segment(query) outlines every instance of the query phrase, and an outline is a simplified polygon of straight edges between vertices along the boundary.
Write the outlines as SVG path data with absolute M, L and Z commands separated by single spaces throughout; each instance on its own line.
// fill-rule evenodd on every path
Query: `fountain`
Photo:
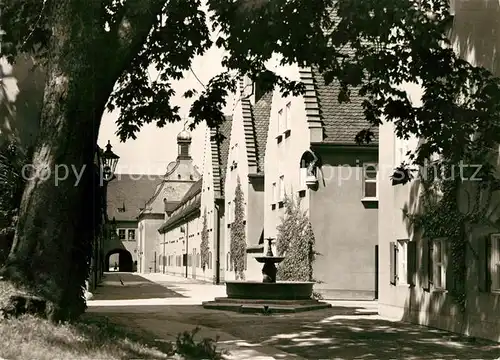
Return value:
M 272 249 L 272 242 L 273 238 L 268 238 L 268 247 L 266 255 L 255 257 L 256 261 L 264 264 L 262 270 L 263 278 L 262 282 L 252 281 L 225 281 L 227 297 L 214 298 L 216 300 L 203 303 L 204 308 L 210 309 L 229 310 L 241 312 L 262 312 L 266 313 L 281 312 L 295 312 L 322 309 L 332 306 L 327 303 L 321 302 L 312 298 L 313 288 L 314 282 L 288 281 L 276 281 L 277 270 L 276 265 L 283 261 L 285 257 L 279 256 L 274 256 Z

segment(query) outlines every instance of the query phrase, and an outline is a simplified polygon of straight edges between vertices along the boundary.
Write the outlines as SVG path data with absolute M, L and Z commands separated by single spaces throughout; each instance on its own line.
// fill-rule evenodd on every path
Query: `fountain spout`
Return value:
M 275 265 L 283 261 L 284 257 L 274 256 L 272 249 L 272 242 L 273 238 L 267 238 L 269 246 L 267 252 L 265 256 L 255 257 L 256 260 L 260 263 L 265 263 L 262 269 L 263 279 L 263 283 L 276 283 L 276 279 L 277 269 Z
M 273 238 L 269 238 L 265 239 L 268 240 L 268 249 L 266 255 L 266 256 L 273 257 L 274 255 L 272 251 L 272 242 Z

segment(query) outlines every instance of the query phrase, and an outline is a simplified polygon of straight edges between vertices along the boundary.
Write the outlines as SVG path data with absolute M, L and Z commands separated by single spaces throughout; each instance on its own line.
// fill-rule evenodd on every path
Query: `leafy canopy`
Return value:
M 116 86 L 108 102 L 108 109 L 119 108 L 118 133 L 122 141 L 134 137 L 144 123 L 155 123 L 162 128 L 166 123 L 180 120 L 178 107 L 172 103 L 172 82 L 189 70 L 194 56 L 204 54 L 213 44 L 225 50 L 226 56 L 221 60 L 226 69 L 207 83 L 200 95 L 191 89 L 183 95 L 188 98 L 194 97 L 190 112 L 194 126 L 204 120 L 211 127 L 217 127 L 223 119 L 222 112 L 228 93 L 235 90 L 237 76 L 244 74 L 261 83 L 264 91 L 278 83 L 284 94 L 303 92 L 302 85 L 279 76 L 266 66 L 274 54 L 280 55 L 281 63 L 313 66 L 323 73 L 327 83 L 337 82 L 342 86 L 338 101 L 349 101 L 351 92 L 356 91 L 365 98 L 363 105 L 369 126 L 356 137 L 360 143 L 373 141 L 375 128 L 385 121 L 394 122 L 399 138 L 415 136 L 425 140 L 411 158 L 418 164 L 436 153 L 451 161 L 480 158 L 500 139 L 500 82 L 489 71 L 460 59 L 451 48 L 448 35 L 452 20 L 448 0 L 314 0 L 207 0 L 205 6 L 198 0 L 153 0 L 146 2 L 139 0 L 93 0 L 92 11 L 97 12 L 100 26 L 95 45 L 112 44 L 123 35 L 124 24 L 133 29 L 126 34 L 135 35 L 134 29 L 147 28 L 148 36 L 124 43 L 132 49 L 129 61 L 121 67 L 116 65 Z M 6 0 L 0 24 L 7 31 L 2 48 L 12 61 L 18 51 L 30 52 L 42 62 L 46 60 L 54 9 L 60 0 Z M 422 104 L 414 104 L 402 84 L 419 84 L 423 88 Z M 155 79 L 149 79 L 148 70 L 152 66 L 161 74 Z M 204 10 L 209 10 L 210 28 Z

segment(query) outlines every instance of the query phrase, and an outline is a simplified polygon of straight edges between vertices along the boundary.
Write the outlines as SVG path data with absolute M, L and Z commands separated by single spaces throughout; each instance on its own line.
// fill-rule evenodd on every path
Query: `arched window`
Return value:
M 208 269 L 212 269 L 212 252 L 209 252 L 208 255 Z
M 300 172 L 299 177 L 300 181 L 299 181 L 301 189 L 306 189 L 307 185 L 306 184 L 306 179 L 311 176 L 317 178 L 317 168 L 319 165 L 319 160 L 317 156 L 310 150 L 306 150 L 303 154 L 300 161 Z
M 229 270 L 230 268 L 230 257 L 229 253 L 227 253 L 226 258 L 226 270 Z

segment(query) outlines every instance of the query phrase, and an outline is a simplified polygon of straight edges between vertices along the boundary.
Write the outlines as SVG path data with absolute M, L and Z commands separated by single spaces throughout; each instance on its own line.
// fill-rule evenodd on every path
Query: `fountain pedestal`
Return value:
M 263 283 L 276 283 L 277 268 L 275 264 L 281 263 L 284 259 L 284 257 L 279 257 L 274 255 L 272 251 L 272 238 L 268 238 L 268 248 L 267 252 L 265 256 L 255 257 L 256 261 L 260 263 L 264 263 L 262 270 L 263 278 Z
M 249 281 L 225 281 L 227 298 L 215 298 L 214 301 L 204 302 L 203 307 L 209 309 L 230 310 L 230 311 L 258 313 L 284 313 L 306 311 L 322 309 L 332 307 L 327 303 L 321 302 L 312 298 L 313 288 L 314 282 L 284 281 L 276 282 L 276 278 L 277 270 L 276 265 L 283 261 L 285 257 L 274 256 L 271 249 L 272 239 L 268 239 L 269 243 L 268 249 L 265 256 L 254 257 L 258 262 L 264 264 L 262 270 L 263 278 L 263 282 Z

